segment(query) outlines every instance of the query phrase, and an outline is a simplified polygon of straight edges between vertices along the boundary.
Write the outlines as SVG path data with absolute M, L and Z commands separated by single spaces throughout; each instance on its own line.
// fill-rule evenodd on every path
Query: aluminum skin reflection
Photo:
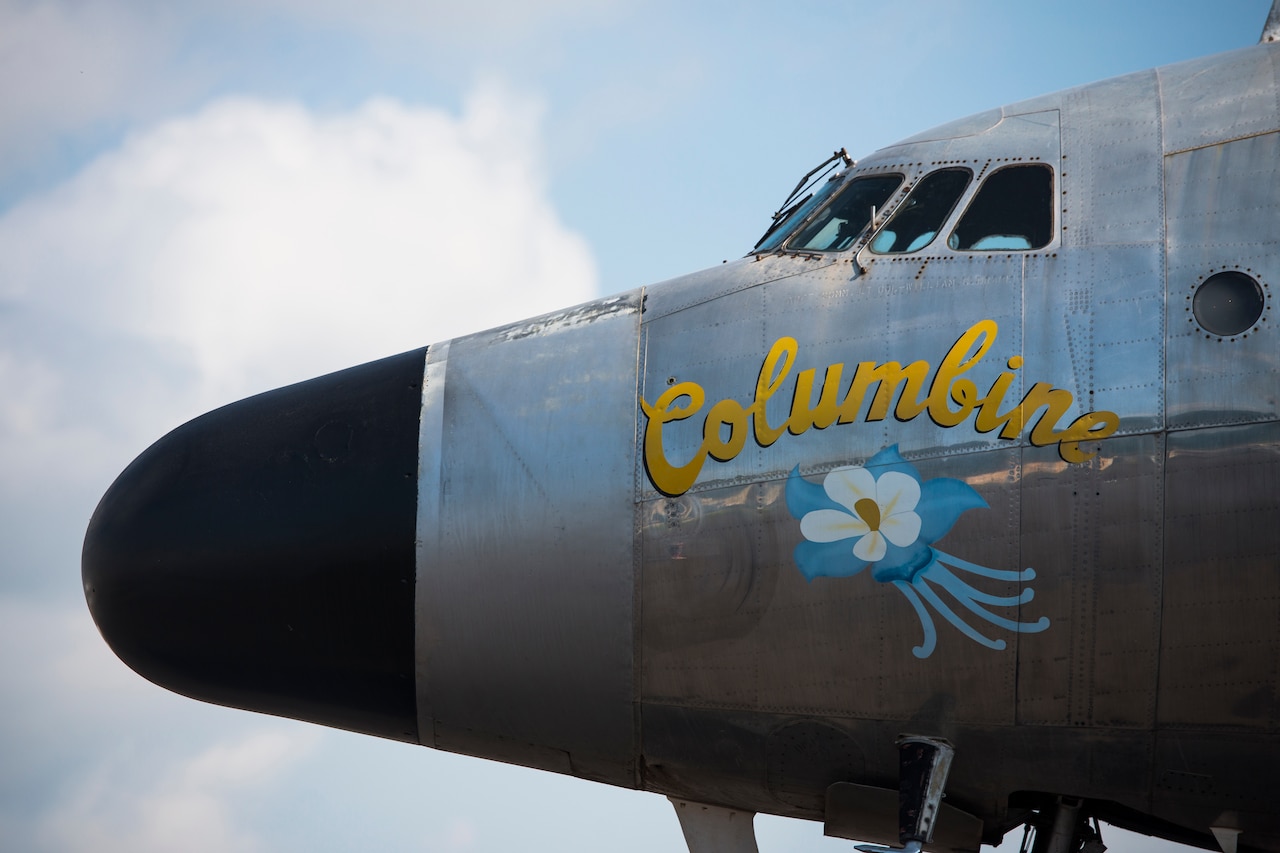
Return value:
M 799 343 L 792 337 L 777 338 L 762 362 L 751 404 L 745 405 L 730 397 L 715 402 L 704 416 L 701 443 L 690 460 L 680 465 L 667 458 L 662 435 L 666 424 L 685 420 L 703 411 L 707 394 L 700 384 L 687 380 L 671 386 L 653 403 L 639 400 L 647 421 L 642 444 L 645 469 L 655 488 L 671 497 L 683 494 L 695 484 L 708 457 L 723 463 L 735 459 L 745 446 L 749 431 L 761 447 L 769 447 L 785 434 L 799 436 L 810 429 L 853 424 L 870 396 L 864 422 L 882 421 L 889 415 L 895 394 L 901 388 L 891 412 L 898 421 L 908 422 L 925 413 L 940 428 L 954 428 L 971 419 L 977 433 L 997 432 L 1001 439 L 1017 440 L 1037 412 L 1041 412 L 1027 436 L 1033 447 L 1057 445 L 1062 460 L 1080 464 L 1096 454 L 1080 450 L 1080 442 L 1100 440 L 1113 435 L 1119 427 L 1119 415 L 1109 411 L 1086 412 L 1059 430 L 1058 425 L 1074 403 L 1073 392 L 1036 381 L 1017 404 L 1004 410 L 1005 397 L 1023 363 L 1022 356 L 1012 356 L 984 394 L 965 373 L 980 363 L 994 345 L 999 331 L 997 322 L 988 318 L 975 323 L 960 336 L 935 367 L 923 359 L 911 363 L 859 361 L 844 395 L 840 396 L 846 364 L 840 361 L 827 366 L 819 388 L 815 367 L 797 372 L 792 383 L 792 402 L 785 422 L 770 424 L 766 409 L 769 400 L 786 386 L 799 354 Z

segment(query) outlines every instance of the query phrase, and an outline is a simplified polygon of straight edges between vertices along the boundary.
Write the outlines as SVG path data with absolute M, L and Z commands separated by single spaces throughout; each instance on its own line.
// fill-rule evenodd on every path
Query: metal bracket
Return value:
M 1223 853 L 1237 853 L 1239 835 L 1241 834 L 1241 830 L 1235 828 L 1219 826 L 1211 826 L 1211 830 Z
M 694 802 L 673 797 L 668 797 L 676 811 L 690 853 L 759 853 L 753 826 L 754 812 Z

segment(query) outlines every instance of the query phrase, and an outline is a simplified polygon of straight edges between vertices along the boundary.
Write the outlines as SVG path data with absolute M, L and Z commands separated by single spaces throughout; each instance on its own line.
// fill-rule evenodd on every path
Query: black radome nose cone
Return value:
M 202 700 L 410 742 L 418 742 L 414 670 L 414 602 L 418 435 L 424 350 L 418 350 L 253 397 L 202 416 L 165 436 L 132 463 L 104 495 L 89 524 L 82 557 L 82 577 L 89 608 L 104 638 L 120 658 L 141 675 L 170 690 Z

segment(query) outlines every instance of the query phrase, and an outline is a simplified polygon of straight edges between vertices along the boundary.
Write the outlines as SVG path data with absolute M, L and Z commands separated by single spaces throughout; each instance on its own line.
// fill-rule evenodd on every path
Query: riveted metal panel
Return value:
M 1280 134 L 1273 133 L 1166 157 L 1166 182 L 1168 186 L 1168 308 L 1169 347 L 1168 418 L 1172 429 L 1280 418 L 1280 318 L 1272 308 L 1280 278 L 1280 238 L 1273 227 L 1280 213 Z M 1239 336 L 1224 338 L 1207 332 L 1195 319 L 1191 302 L 1197 287 L 1212 273 L 1226 269 L 1245 271 L 1263 285 L 1265 302 L 1262 320 Z
M 1159 722 L 1162 727 L 1225 726 L 1275 730 L 1280 723 L 1280 674 L 1273 650 L 1280 644 L 1280 526 L 1280 425 L 1271 423 L 1169 433 L 1167 466 L 1168 485 L 1162 646 L 1159 688 Z
M 805 275 L 766 284 L 645 323 L 645 364 L 642 396 L 651 406 L 679 383 L 694 382 L 706 395 L 701 407 L 686 419 L 662 424 L 663 458 L 676 467 L 699 457 L 708 412 L 719 400 L 733 399 L 745 410 L 754 405 L 765 359 L 781 337 L 796 340 L 795 362 L 763 407 L 770 427 L 786 424 L 794 407 L 795 376 L 804 371 L 814 370 L 814 388 L 805 405 L 816 405 L 826 376 L 843 401 L 859 364 L 926 362 L 935 372 L 954 342 L 979 321 L 994 320 L 999 330 L 989 354 L 964 373 L 982 391 L 991 388 L 1009 356 L 1019 353 L 1021 259 L 986 255 L 932 264 L 927 258 L 878 263 L 866 276 L 858 276 L 854 265 L 842 262 Z M 784 433 L 770 444 L 747 438 L 739 452 L 725 462 L 706 457 L 694 489 L 779 477 L 795 467 L 809 473 L 863 461 L 893 443 L 907 456 L 977 451 L 1007 444 L 994 434 L 975 431 L 972 415 L 950 429 L 937 426 L 926 412 L 904 421 L 894 417 L 900 386 L 884 419 L 867 421 L 874 388 L 863 398 L 850 422 Z M 642 498 L 656 497 L 655 484 L 642 464 L 638 477 Z
M 1063 93 L 1062 105 L 1062 135 L 1063 161 L 1060 179 L 1063 206 L 1062 237 L 1064 246 L 1089 246 L 1151 242 L 1162 239 L 1163 231 L 1159 100 L 1155 72 L 1142 72 Z
M 1254 849 L 1273 850 L 1280 844 L 1280 817 L 1275 808 L 1275 792 L 1280 789 L 1280 768 L 1272 758 L 1280 744 L 1280 738 L 1257 731 L 1213 732 L 1178 730 L 1165 730 L 1158 733 L 1153 761 L 1153 782 L 1150 814 L 1183 826 L 1226 826 L 1241 830 L 1241 835 Z
M 972 134 L 955 135 L 950 124 L 884 148 L 858 162 L 857 169 L 880 168 L 895 165 L 901 168 L 923 167 L 929 170 L 943 166 L 980 164 L 975 174 L 981 172 L 981 161 L 990 161 L 992 166 L 1012 162 L 1043 162 L 1056 165 L 1060 149 L 1059 116 L 1055 103 L 1022 110 L 1020 105 L 971 117 L 955 124 L 962 128 L 971 124 Z
M 1002 649 L 982 649 L 939 616 L 933 617 L 939 635 L 936 649 L 923 660 L 912 652 L 924 642 L 922 622 L 901 590 L 864 572 L 851 577 L 821 577 L 808 581 L 797 567 L 793 553 L 804 537 L 785 500 L 785 480 L 708 489 L 674 498 L 657 498 L 642 502 L 643 596 L 642 631 L 643 701 L 667 706 L 855 718 L 1005 724 L 1013 723 L 1016 644 L 1035 641 L 968 618 L 979 632 L 1004 640 Z M 976 564 L 1011 569 L 1019 567 L 1016 447 L 1000 451 L 916 462 L 925 481 L 939 475 L 963 479 L 976 489 L 989 507 L 965 515 L 938 545 Z M 976 583 L 993 596 L 1015 596 L 1022 590 L 1018 582 L 981 579 Z
M 767 282 L 809 275 L 835 263 L 834 256 L 761 255 L 741 259 L 646 288 L 644 300 L 644 317 L 649 322 L 719 298 L 745 291 Z
M 1280 45 L 1264 44 L 1177 64 L 1159 69 L 1160 93 L 1163 109 L 1164 151 L 1171 153 L 1273 131 L 1280 129 L 1280 104 L 1277 100 L 1277 81 L 1280 77 Z
M 423 466 L 438 482 L 422 482 L 420 492 L 434 498 L 435 541 L 422 544 L 418 571 L 419 661 L 426 663 L 422 705 L 429 706 L 435 746 L 626 785 L 636 785 L 636 739 L 633 668 L 634 600 L 632 475 L 640 297 L 638 292 L 450 342 L 442 401 L 437 390 L 425 420 L 439 420 L 439 463 Z
M 910 145 L 915 143 L 936 141 L 974 136 L 989 131 L 1001 122 L 1003 115 L 1001 109 L 996 108 L 951 121 L 902 140 L 898 145 Z
M 1150 727 L 1154 720 L 1154 696 L 1160 633 L 1163 438 L 1158 433 L 1106 440 L 1097 456 L 1086 463 L 1069 465 L 1045 448 L 1025 448 L 1022 457 L 1022 562 L 1036 570 L 1036 597 L 1029 606 L 1049 617 L 1052 628 L 1037 636 L 1023 638 L 1019 648 L 1018 703 L 1017 716 L 1019 724 Z
M 1154 243 L 1145 245 L 1096 247 L 1027 258 L 1025 292 L 1025 383 L 1044 381 L 1074 393 L 1073 405 L 1061 422 L 1065 424 L 1090 411 L 1114 412 L 1119 418 L 1118 434 L 1148 432 L 1163 427 L 1164 353 L 1163 247 Z

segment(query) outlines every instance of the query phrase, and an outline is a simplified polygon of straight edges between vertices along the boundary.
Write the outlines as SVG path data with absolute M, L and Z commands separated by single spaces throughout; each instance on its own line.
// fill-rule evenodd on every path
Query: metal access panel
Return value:
M 434 346 L 427 361 L 419 498 L 418 631 L 419 705 L 424 744 L 628 786 L 635 785 L 633 645 L 635 607 L 633 465 L 640 296 L 636 293 L 452 341 L 444 354 Z
M 1171 430 L 1271 420 L 1280 416 L 1280 317 L 1272 308 L 1280 278 L 1280 238 L 1272 226 L 1280 212 L 1280 132 L 1267 134 L 1172 154 L 1165 158 L 1166 208 L 1168 235 L 1167 289 L 1168 355 L 1168 417 Z M 1263 311 L 1255 324 L 1235 334 L 1220 335 L 1203 326 L 1195 311 L 1195 294 L 1210 275 L 1228 270 L 1241 272 L 1255 280 L 1263 293 Z
M 1164 305 L 1161 244 L 1153 241 L 1138 245 L 1097 247 L 1026 258 L 1024 296 L 1024 351 L 1028 370 L 1036 371 L 1026 381 L 1044 381 L 1075 392 L 1075 401 L 1064 422 L 1090 411 L 1114 411 L 1119 420 L 1118 435 L 1157 431 L 1163 427 L 1164 359 Z
M 1108 438 L 1094 458 L 1083 464 L 1067 464 L 1048 448 L 1025 448 L 1021 461 L 1021 545 L 1024 564 L 1037 568 L 1035 612 L 1049 617 L 1052 628 L 1019 644 L 1018 722 L 1025 725 L 1086 726 L 1147 729 L 1154 723 L 1158 657 L 1161 639 L 1161 567 L 1163 542 L 1163 435 L 1148 434 Z
M 1225 725 L 1274 732 L 1280 717 L 1280 679 L 1273 656 L 1260 652 L 1280 644 L 1280 524 L 1280 425 L 1269 423 L 1170 433 L 1167 452 L 1167 496 L 1159 704 L 1159 724 L 1166 729 Z
M 1062 94 L 1062 242 L 1064 247 L 1143 244 L 1160 239 L 1163 224 L 1160 207 L 1160 124 L 1158 87 L 1155 72 L 1145 71 L 1069 91 Z

